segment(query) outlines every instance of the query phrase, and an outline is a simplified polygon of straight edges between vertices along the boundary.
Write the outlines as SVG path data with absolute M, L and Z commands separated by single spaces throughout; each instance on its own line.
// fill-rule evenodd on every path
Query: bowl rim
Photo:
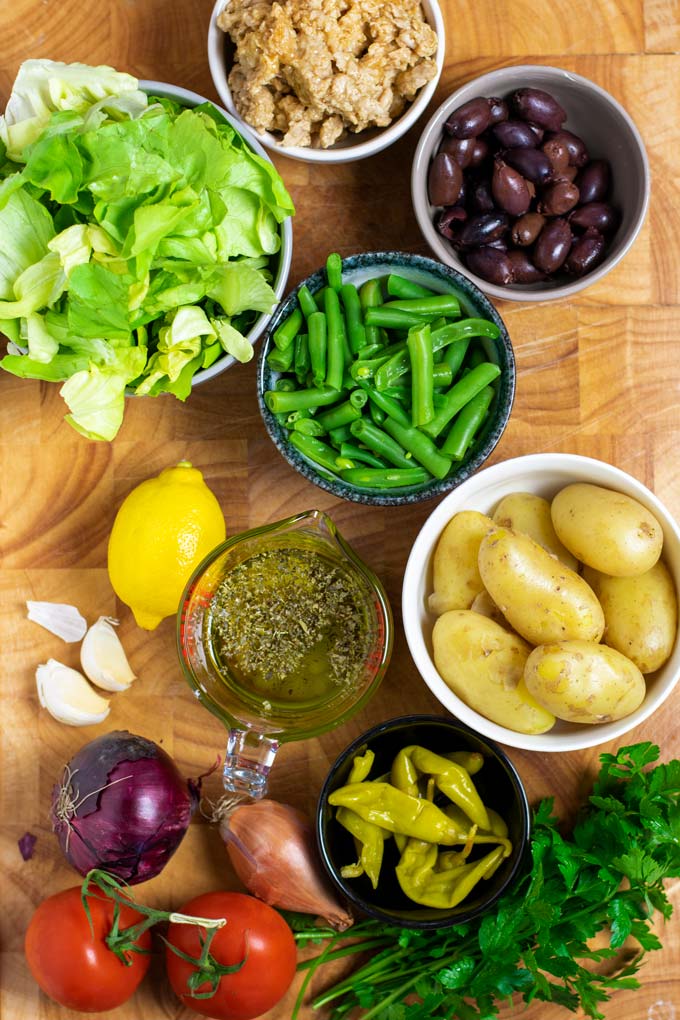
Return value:
M 192 90 L 170 83 L 148 79 L 139 79 L 139 88 L 148 94 L 156 94 L 163 98 L 173 98 L 195 106 L 209 102 L 244 139 L 257 155 L 273 165 L 272 159 L 251 131 L 224 108 L 210 99 Z M 246 335 L 254 347 L 264 332 L 286 289 L 292 261 L 293 243 L 292 217 L 288 216 L 279 226 L 281 245 L 277 254 L 277 269 L 272 285 L 276 297 L 276 301 L 271 312 L 261 312 Z M 225 353 L 210 366 L 197 372 L 192 379 L 192 388 L 210 380 L 236 364 L 240 364 L 233 356 Z
M 414 713 L 391 718 L 375 724 L 350 742 L 339 754 L 329 768 L 319 793 L 315 815 L 316 838 L 320 858 L 329 877 L 339 892 L 361 911 L 372 917 L 408 928 L 428 930 L 460 924 L 478 917 L 493 906 L 517 876 L 525 861 L 531 835 L 532 817 L 527 792 L 517 768 L 505 750 L 493 739 L 483 734 L 458 719 L 429 713 Z M 349 883 L 345 883 L 330 863 L 325 833 L 324 812 L 331 785 L 341 766 L 360 748 L 381 735 L 405 726 L 434 725 L 461 732 L 480 742 L 497 759 L 508 776 L 514 791 L 519 818 L 520 835 L 516 854 L 508 873 L 500 887 L 486 900 L 475 908 L 464 911 L 464 903 L 460 904 L 461 909 L 446 916 L 423 919 L 397 920 L 381 908 L 371 904 L 355 892 Z M 447 908 L 442 908 L 443 915 Z
M 393 506 L 415 503 L 438 497 L 463 483 L 488 459 L 500 440 L 510 420 L 516 391 L 516 366 L 513 346 L 507 327 L 496 308 L 486 295 L 465 275 L 437 260 L 417 253 L 386 250 L 350 254 L 342 258 L 343 272 L 351 271 L 355 266 L 346 267 L 347 262 L 357 261 L 356 271 L 361 271 L 364 263 L 389 266 L 404 266 L 404 261 L 448 281 L 454 286 L 471 289 L 475 300 L 488 319 L 497 324 L 501 332 L 498 341 L 506 352 L 507 368 L 503 375 L 506 394 L 502 426 L 490 432 L 485 442 L 470 460 L 461 462 L 462 481 L 454 482 L 456 475 L 429 481 L 418 487 L 381 490 L 358 489 L 339 479 L 327 479 L 286 441 L 286 434 L 264 402 L 265 378 L 272 373 L 266 361 L 277 324 L 289 314 L 293 307 L 299 291 L 305 284 L 314 294 L 323 283 L 325 278 L 325 266 L 320 267 L 299 282 L 274 311 L 259 351 L 256 382 L 258 405 L 266 431 L 282 457 L 307 480 L 335 496 L 366 505 Z
M 411 195 L 414 212 L 422 234 L 431 249 L 442 261 L 468 276 L 486 294 L 499 299 L 513 301 L 540 302 L 558 300 L 572 296 L 601 280 L 625 257 L 640 233 L 648 212 L 651 188 L 649 161 L 643 139 L 632 117 L 621 103 L 609 92 L 593 81 L 577 73 L 549 64 L 521 64 L 508 64 L 467 81 L 448 96 L 433 113 L 422 132 L 415 151 L 411 171 Z M 495 94 L 497 82 L 508 74 L 520 72 L 529 75 L 539 73 L 557 76 L 563 81 L 574 82 L 591 91 L 611 107 L 628 129 L 639 155 L 642 169 L 642 199 L 639 211 L 625 242 L 615 254 L 607 256 L 599 266 L 575 282 L 559 284 L 546 290 L 542 283 L 502 287 L 484 280 L 467 269 L 461 262 L 454 266 L 450 260 L 455 256 L 439 236 L 432 223 L 431 206 L 426 195 L 426 171 L 434 145 L 445 116 L 458 104 L 460 94 L 473 86 L 479 88 L 481 93 Z
M 380 152 L 402 137 L 421 116 L 435 93 L 443 70 L 446 48 L 445 25 L 439 0 L 421 0 L 426 19 L 437 35 L 438 45 L 435 56 L 436 70 L 434 77 L 421 88 L 404 113 L 390 124 L 363 142 L 324 149 L 296 146 L 282 146 L 271 132 L 257 132 L 256 136 L 267 149 L 283 156 L 304 162 L 315 163 L 338 164 L 362 159 Z M 216 0 L 211 14 L 207 38 L 208 62 L 214 86 L 223 103 L 239 123 L 244 123 L 237 112 L 227 78 L 224 56 L 224 34 L 216 24 L 218 15 L 231 0 Z M 254 128 L 247 126 L 252 133 Z
M 608 462 L 577 454 L 561 453 L 537 453 L 524 455 L 498 462 L 477 473 L 441 501 L 422 525 L 409 554 L 402 582 L 402 618 L 405 637 L 414 665 L 426 685 L 444 708 L 481 735 L 506 745 L 529 751 L 558 753 L 594 747 L 624 735 L 650 717 L 670 695 L 680 679 L 680 667 L 674 677 L 651 696 L 647 696 L 636 711 L 621 719 L 580 729 L 551 735 L 551 731 L 538 735 L 520 733 L 491 721 L 470 707 L 447 686 L 435 666 L 426 643 L 420 618 L 423 610 L 418 600 L 418 590 L 423 573 L 428 567 L 441 531 L 455 513 L 465 507 L 458 504 L 453 508 L 452 503 L 472 491 L 474 497 L 476 484 L 481 492 L 494 482 L 513 477 L 520 471 L 533 470 L 538 478 L 544 471 L 559 470 L 572 474 L 572 482 L 583 482 L 616 489 L 617 481 L 624 486 L 621 491 L 637 499 L 657 516 L 665 532 L 673 535 L 680 551 L 680 527 L 670 512 L 653 492 L 635 477 Z M 677 656 L 680 645 L 680 630 L 671 657 Z M 584 468 L 591 473 L 583 477 Z

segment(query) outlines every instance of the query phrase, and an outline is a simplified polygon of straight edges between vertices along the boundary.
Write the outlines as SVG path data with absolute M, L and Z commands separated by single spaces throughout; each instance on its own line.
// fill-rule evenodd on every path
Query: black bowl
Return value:
M 450 926 L 470 920 L 488 910 L 515 879 L 519 877 L 530 837 L 530 811 L 525 791 L 515 767 L 500 746 L 453 719 L 424 715 L 411 715 L 383 722 L 360 736 L 343 751 L 329 771 L 320 794 L 317 811 L 317 837 L 321 858 L 332 881 L 340 893 L 359 911 L 386 922 L 410 928 L 431 929 Z M 328 798 L 333 791 L 346 784 L 354 757 L 369 748 L 376 754 L 370 777 L 374 778 L 389 771 L 394 757 L 400 748 L 415 743 L 439 754 L 456 750 L 480 752 L 485 758 L 483 767 L 473 780 L 485 805 L 495 809 L 506 821 L 513 850 L 490 879 L 480 882 L 463 902 L 448 910 L 415 905 L 401 890 L 394 870 L 399 859 L 394 839 L 387 839 L 378 888 L 374 891 L 368 878 L 343 879 L 340 872 L 342 867 L 357 859 L 352 835 L 336 822 Z

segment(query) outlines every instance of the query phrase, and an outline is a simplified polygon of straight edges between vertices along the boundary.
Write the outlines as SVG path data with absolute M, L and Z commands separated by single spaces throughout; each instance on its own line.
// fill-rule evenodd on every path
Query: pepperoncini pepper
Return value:
M 502 847 L 498 847 L 477 861 L 438 871 L 438 853 L 437 846 L 410 839 L 396 868 L 397 877 L 403 892 L 412 900 L 420 905 L 438 908 L 449 909 L 464 900 L 480 880 L 490 876 L 502 861 L 504 854 Z
M 363 819 L 355 812 L 349 808 L 339 807 L 336 813 L 336 820 L 349 831 L 359 845 L 359 861 L 355 864 L 345 866 L 341 868 L 341 874 L 343 878 L 358 877 L 365 872 L 375 890 L 377 888 L 383 856 L 384 844 L 390 833 L 376 825 Z
M 329 797 L 329 805 L 350 808 L 366 820 L 386 829 L 429 842 L 450 845 L 466 842 L 467 836 L 440 808 L 426 800 L 405 793 L 387 783 L 370 782 L 349 784 L 331 793 Z

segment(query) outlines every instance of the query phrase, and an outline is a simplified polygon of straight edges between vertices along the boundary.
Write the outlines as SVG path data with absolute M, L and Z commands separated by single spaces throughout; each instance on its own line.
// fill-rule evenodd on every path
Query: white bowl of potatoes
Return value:
M 477 472 L 442 501 L 426 521 L 413 546 L 404 575 L 402 605 L 405 636 L 418 671 L 444 708 L 483 735 L 511 746 L 536 751 L 568 751 L 594 746 L 619 737 L 647 719 L 668 697 L 680 677 L 677 602 L 680 573 L 680 527 L 650 489 L 625 472 L 604 462 L 572 454 L 536 454 L 505 461 Z

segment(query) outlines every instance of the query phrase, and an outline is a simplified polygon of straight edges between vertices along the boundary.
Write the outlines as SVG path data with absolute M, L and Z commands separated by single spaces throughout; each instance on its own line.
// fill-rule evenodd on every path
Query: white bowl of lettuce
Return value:
M 293 204 L 277 171 L 259 143 L 228 114 L 199 95 L 176 86 L 138 79 L 108 68 L 30 59 L 21 66 L 0 126 L 0 310 L 0 332 L 9 340 L 0 367 L 18 376 L 60 383 L 69 423 L 89 439 L 113 440 L 123 419 L 125 396 L 170 394 L 184 401 L 193 387 L 238 362 L 247 361 L 285 289 L 291 261 Z

